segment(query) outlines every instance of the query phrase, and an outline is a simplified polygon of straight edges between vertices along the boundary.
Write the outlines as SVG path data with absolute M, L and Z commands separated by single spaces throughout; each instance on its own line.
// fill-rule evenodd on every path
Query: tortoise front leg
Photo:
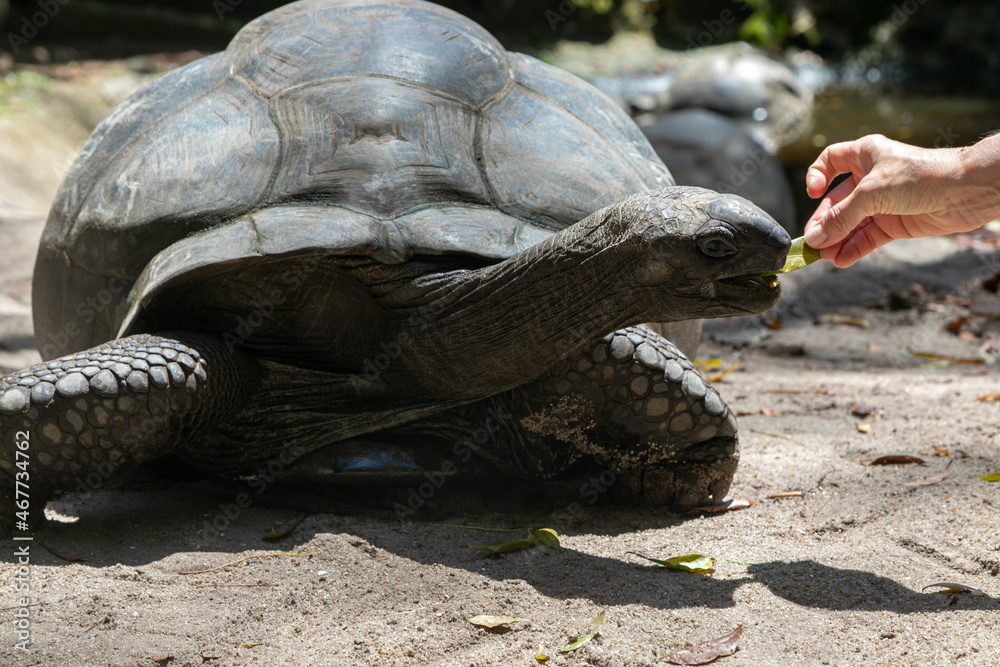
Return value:
M 718 394 L 688 359 L 668 341 L 642 325 L 615 331 L 590 348 L 564 361 L 538 379 L 518 390 L 522 395 L 514 399 L 512 411 L 524 431 L 523 438 L 531 443 L 526 449 L 534 456 L 548 458 L 559 452 L 589 456 L 600 465 L 613 469 L 631 496 L 648 503 L 671 505 L 678 509 L 688 509 L 710 497 L 720 502 L 728 491 L 739 460 L 736 418 Z
M 206 427 L 233 414 L 255 386 L 259 372 L 254 362 L 240 352 L 232 349 L 215 336 L 185 333 L 173 335 L 134 335 L 12 374 L 0 379 L 0 531 L 8 531 L 14 518 L 15 479 L 29 481 L 31 509 L 40 513 L 46 500 L 64 491 L 89 490 L 108 484 L 140 463 L 164 455 Z M 19 449 L 15 443 L 28 443 L 27 449 Z

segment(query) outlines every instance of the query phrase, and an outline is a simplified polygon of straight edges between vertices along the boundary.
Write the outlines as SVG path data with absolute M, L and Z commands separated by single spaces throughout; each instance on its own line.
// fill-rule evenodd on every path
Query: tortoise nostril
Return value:
M 787 231 L 783 228 L 774 223 L 771 223 L 772 227 L 771 231 L 766 241 L 767 245 L 780 248 L 787 248 L 791 242 L 791 238 Z

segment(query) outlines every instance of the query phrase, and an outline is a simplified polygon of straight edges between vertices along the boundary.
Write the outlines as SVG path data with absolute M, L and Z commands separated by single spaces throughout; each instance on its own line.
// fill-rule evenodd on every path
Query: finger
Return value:
M 852 187 L 851 191 L 838 203 L 834 204 L 816 224 L 813 229 L 813 237 L 823 237 L 819 247 L 825 247 L 845 239 L 867 218 L 878 213 L 877 204 L 870 193 L 859 188 Z M 806 242 L 812 244 L 807 237 Z
M 856 186 L 856 179 L 852 177 L 845 180 L 830 192 L 821 200 L 813 214 L 810 217 L 806 224 L 806 230 L 813 226 L 826 215 L 833 206 L 841 202 Z
M 841 243 L 820 250 L 821 259 L 828 261 L 835 262 L 841 250 L 843 244 Z
M 837 234 L 835 229 L 831 229 L 830 222 L 832 216 L 836 215 L 835 210 L 839 206 L 852 195 L 856 187 L 856 178 L 852 175 L 834 188 L 821 202 L 805 226 L 804 233 L 806 243 L 814 248 L 821 249 L 837 243 L 847 237 L 850 229 L 843 230 L 843 233 Z
M 857 141 L 833 144 L 827 147 L 807 170 L 806 179 L 807 192 L 813 198 L 821 197 L 837 174 L 854 173 L 860 177 L 865 173 L 860 154 L 860 148 Z
M 852 265 L 878 248 L 887 244 L 894 239 L 870 217 L 869 222 L 858 227 L 850 237 L 846 239 L 841 246 L 840 251 L 834 260 L 835 265 L 839 268 L 845 268 Z

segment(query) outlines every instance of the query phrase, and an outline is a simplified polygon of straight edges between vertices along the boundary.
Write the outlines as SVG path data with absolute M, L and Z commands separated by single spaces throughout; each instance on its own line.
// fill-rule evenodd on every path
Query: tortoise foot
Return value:
M 732 456 L 705 463 L 689 461 L 676 463 L 669 466 L 651 466 L 629 470 L 622 473 L 620 480 L 621 490 L 625 499 L 647 505 L 663 506 L 677 512 L 684 512 L 696 507 L 721 502 L 728 492 L 738 465 L 738 457 Z

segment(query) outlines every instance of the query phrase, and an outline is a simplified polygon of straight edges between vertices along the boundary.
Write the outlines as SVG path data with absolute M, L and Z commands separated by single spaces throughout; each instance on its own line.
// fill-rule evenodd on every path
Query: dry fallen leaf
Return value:
M 937 455 L 942 456 L 950 456 L 950 451 L 948 450 L 942 449 L 934 445 L 929 446 Z
M 985 402 L 993 402 L 1000 401 L 1000 392 L 996 392 L 998 393 L 993 393 L 981 396 L 977 398 L 978 401 Z
M 768 409 L 769 408 L 761 408 L 760 413 L 765 416 L 774 417 L 779 417 L 781 416 L 780 412 Z
M 925 465 L 924 461 L 918 457 L 906 455 L 889 455 L 879 457 L 871 461 L 869 465 L 899 465 L 914 464 Z
M 539 650 L 538 656 L 536 654 L 535 660 L 539 662 L 544 662 L 549 660 L 549 656 L 544 653 L 543 646 L 540 641 L 538 650 Z
M 819 316 L 818 321 L 819 323 L 831 325 L 842 325 L 860 328 L 870 328 L 871 323 L 867 320 L 857 317 L 835 313 L 824 313 Z
M 945 326 L 945 330 L 957 334 L 968 321 L 968 318 L 964 316 L 961 316 Z
M 869 423 L 856 423 L 855 426 L 857 431 L 861 433 L 872 433 L 872 425 Z
M 981 596 L 990 597 L 985 593 L 979 589 L 958 583 L 946 582 L 941 582 L 928 585 L 921 589 L 921 593 L 925 591 L 929 588 L 941 586 L 942 590 L 932 591 L 932 593 L 939 594 L 969 594 L 973 596 Z
M 700 665 L 708 663 L 719 657 L 731 655 L 736 652 L 744 628 L 740 624 L 732 633 L 689 648 L 681 649 L 667 655 L 662 659 L 672 664 L 683 665 Z
M 174 661 L 175 657 L 172 655 L 164 655 L 150 654 L 150 659 L 157 663 L 162 665 L 166 665 L 170 662 Z
M 690 512 L 695 512 L 699 511 L 706 512 L 721 512 L 745 508 L 755 505 L 757 501 L 748 497 L 735 497 L 712 505 L 693 508 Z
M 605 620 L 605 611 L 603 611 L 591 621 L 591 631 L 587 634 L 581 637 L 568 646 L 559 649 L 560 653 L 565 653 L 573 651 L 579 648 L 588 642 L 598 634 Z
M 953 461 L 949 461 L 945 469 L 940 473 L 929 476 L 921 480 L 902 483 L 906 486 L 919 486 L 935 484 L 943 480 L 948 474 Z
M 769 499 L 775 499 L 795 497 L 801 497 L 805 496 L 805 492 L 799 491 L 794 491 L 792 492 L 782 492 L 771 494 L 766 497 Z
M 466 621 L 481 628 L 492 629 L 519 622 L 531 622 L 530 619 L 523 618 L 504 615 L 478 615 L 468 619 Z
M 986 362 L 986 357 L 962 357 L 943 355 L 935 353 L 925 352 L 919 352 L 908 348 L 909 353 L 914 356 L 945 364 L 982 364 Z

